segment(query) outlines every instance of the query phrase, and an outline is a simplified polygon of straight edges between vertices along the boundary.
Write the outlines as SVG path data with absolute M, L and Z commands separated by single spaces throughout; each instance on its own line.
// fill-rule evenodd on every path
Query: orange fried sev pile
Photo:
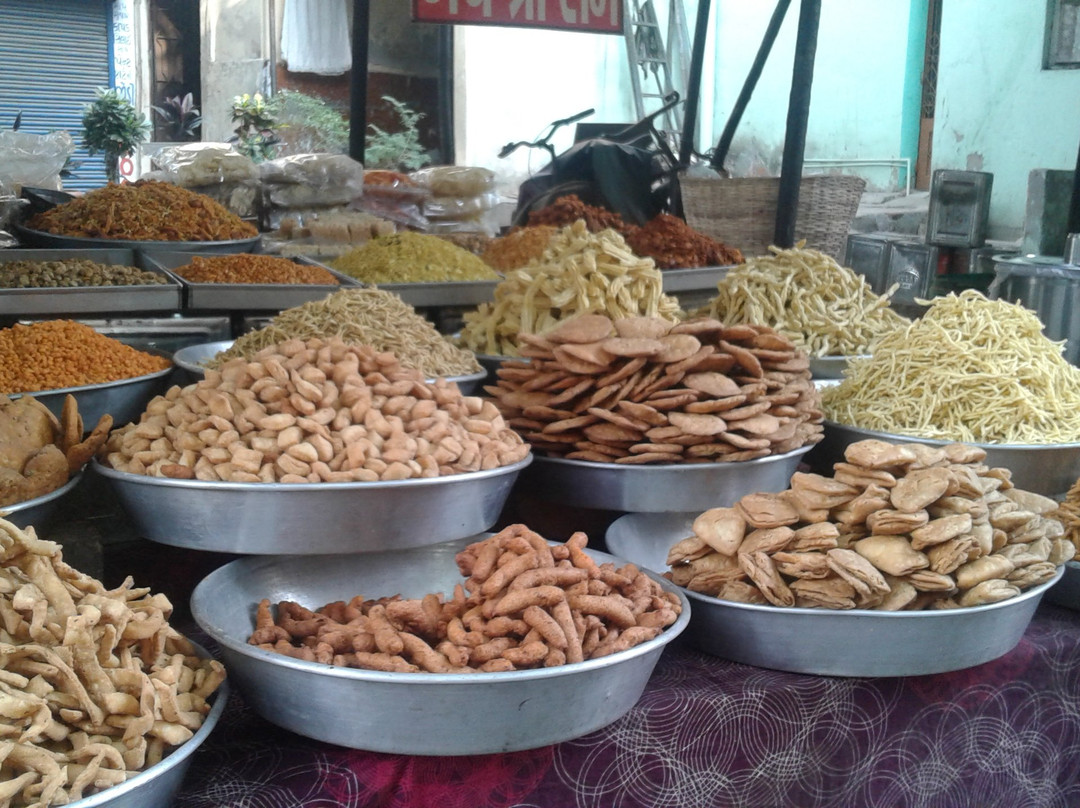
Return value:
M 260 603 L 250 644 L 308 661 L 380 671 L 454 673 L 508 671 L 574 663 L 623 651 L 655 637 L 677 620 L 681 610 L 680 599 L 632 564 L 598 563 L 586 553 L 587 535 L 578 531 L 564 544 L 551 544 L 522 524 L 514 524 L 487 538 L 469 545 L 455 557 L 465 583 L 456 585 L 451 599 L 431 593 L 419 599 L 384 598 L 333 602 L 313 611 L 291 601 L 281 601 L 273 611 L 267 598 Z

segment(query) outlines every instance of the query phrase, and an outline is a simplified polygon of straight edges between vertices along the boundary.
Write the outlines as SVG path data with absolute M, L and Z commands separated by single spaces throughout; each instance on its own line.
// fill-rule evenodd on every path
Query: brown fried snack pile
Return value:
M 705 317 L 675 324 L 659 318 L 637 317 L 614 320 L 598 313 L 567 320 L 541 336 L 519 334 L 525 361 L 505 361 L 497 372 L 499 383 L 484 388 L 494 397 L 508 422 L 537 450 L 549 455 L 589 461 L 630 464 L 739 461 L 780 454 L 820 441 L 822 436 L 820 398 L 810 378 L 808 358 L 786 338 L 766 326 L 727 326 Z
M 835 463 L 833 477 L 799 472 L 793 475 L 790 488 L 781 492 L 744 495 L 733 507 L 712 508 L 696 517 L 692 535 L 669 550 L 667 578 L 692 590 L 723 599 L 751 603 L 841 609 L 908 610 L 957 608 L 997 602 L 1019 595 L 1022 590 L 1050 581 L 1075 551 L 1061 524 L 1050 516 L 1057 504 L 1050 498 L 1013 488 L 1008 469 L 986 467 L 984 449 L 960 443 L 941 447 L 867 440 L 848 445 L 844 462 Z
M 71 803 L 116 785 L 160 761 L 168 752 L 192 738 L 210 709 L 209 699 L 226 677 L 222 664 L 199 657 L 195 647 L 167 623 L 173 607 L 165 596 L 134 587 L 131 579 L 108 591 L 99 581 L 64 564 L 59 544 L 38 539 L 32 528 L 24 531 L 0 519 L 0 764 L 0 803 L 13 808 L 44 808 Z
M 510 465 L 526 458 L 530 448 L 505 422 L 495 406 L 479 397 L 462 395 L 456 384 L 442 379 L 428 385 L 420 371 L 402 367 L 393 353 L 381 353 L 366 345 L 350 345 L 334 337 L 289 340 L 263 348 L 252 357 L 231 359 L 218 370 L 207 370 L 203 380 L 183 388 L 176 386 L 151 401 L 139 421 L 113 431 L 102 451 L 104 462 L 119 471 L 175 478 L 259 483 L 371 482 L 449 475 Z
M 491 240 L 480 254 L 481 258 L 494 269 L 502 271 L 517 269 L 539 260 L 558 231 L 556 227 L 549 225 L 539 225 L 513 228 L 505 235 Z
M 111 184 L 31 217 L 27 223 L 29 228 L 66 236 L 146 241 L 209 241 L 247 239 L 258 235 L 258 230 L 209 197 L 170 183 L 151 180 L 140 180 L 133 183 Z
M 574 194 L 556 198 L 552 204 L 530 213 L 527 222 L 529 226 L 549 225 L 560 228 L 573 224 L 576 220 L 583 220 L 589 232 L 598 233 L 606 229 L 612 229 L 622 234 L 626 234 L 627 226 L 620 215 L 604 208 L 587 204 Z
M 455 559 L 466 582 L 456 585 L 451 600 L 432 593 L 418 599 L 385 598 L 332 603 L 314 611 L 287 600 L 276 605 L 276 619 L 268 599 L 259 604 L 250 644 L 308 661 L 381 671 L 452 673 L 508 671 L 556 666 L 614 654 L 654 638 L 677 620 L 681 612 L 680 599 L 630 563 L 618 568 L 612 563 L 597 564 L 585 551 L 587 537 L 579 531 L 563 545 L 552 545 L 523 525 L 515 524 L 462 550 Z
M 662 212 L 642 226 L 630 229 L 625 235 L 626 241 L 636 255 L 652 258 L 658 267 L 662 269 L 736 265 L 744 262 L 741 251 L 691 228 L 683 219 Z
M 84 441 L 83 422 L 78 412 L 75 398 L 68 393 L 59 420 L 46 406 L 29 395 L 13 400 L 0 394 L 0 508 L 42 496 L 63 486 L 71 476 L 79 471 L 104 442 L 112 425 L 112 416 L 104 415 Z
M 1061 522 L 1065 528 L 1065 536 L 1076 545 L 1077 550 L 1073 560 L 1080 561 L 1080 479 L 1069 490 L 1063 500 L 1049 516 Z

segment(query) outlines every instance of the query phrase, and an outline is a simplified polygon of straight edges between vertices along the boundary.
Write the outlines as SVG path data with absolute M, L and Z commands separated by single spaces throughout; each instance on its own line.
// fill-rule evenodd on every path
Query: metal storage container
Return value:
M 886 283 L 886 289 L 896 283 L 898 288 L 892 298 L 893 304 L 914 305 L 917 298 L 929 298 L 932 283 L 937 272 L 938 250 L 935 246 L 917 242 L 891 242 L 889 246 L 889 260 Z
M 872 233 L 868 234 L 849 234 L 847 241 L 843 265 L 864 276 L 874 292 L 881 295 L 887 287 L 886 280 L 888 267 L 890 242 L 895 238 L 895 234 L 881 233 Z
M 989 297 L 1018 303 L 1035 312 L 1043 324 L 1046 336 L 1053 340 L 1065 340 L 1064 356 L 1072 364 L 1080 364 L 1080 266 L 1064 264 L 1060 258 L 1040 256 L 998 255 L 995 259 L 995 277 L 988 291 Z
M 981 246 L 985 241 L 993 177 L 993 173 L 939 169 L 933 172 L 931 186 L 927 230 L 927 243 L 938 246 L 975 247 Z

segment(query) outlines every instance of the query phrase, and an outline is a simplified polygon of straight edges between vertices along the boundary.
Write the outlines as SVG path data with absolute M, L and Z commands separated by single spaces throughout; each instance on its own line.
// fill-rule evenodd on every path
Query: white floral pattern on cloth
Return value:
M 195 756 L 176 808 L 329 808 L 335 806 L 394 808 L 907 808 L 984 808 L 988 806 L 1033 806 L 1063 808 L 1080 805 L 1080 614 L 1043 604 L 1018 647 L 1000 659 L 975 668 L 932 676 L 866 679 L 803 676 L 754 668 L 700 654 L 678 641 L 664 654 L 637 705 L 617 723 L 584 737 L 552 747 L 500 755 L 442 758 L 397 756 L 344 749 L 306 739 L 265 723 L 235 693 L 219 726 Z

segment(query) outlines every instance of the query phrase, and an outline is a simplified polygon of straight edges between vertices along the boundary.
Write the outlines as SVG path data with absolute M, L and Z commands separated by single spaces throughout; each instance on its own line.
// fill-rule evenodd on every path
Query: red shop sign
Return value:
M 414 21 L 450 24 L 477 24 L 522 27 L 532 27 L 600 33 L 623 34 L 623 0 L 411 0 Z

